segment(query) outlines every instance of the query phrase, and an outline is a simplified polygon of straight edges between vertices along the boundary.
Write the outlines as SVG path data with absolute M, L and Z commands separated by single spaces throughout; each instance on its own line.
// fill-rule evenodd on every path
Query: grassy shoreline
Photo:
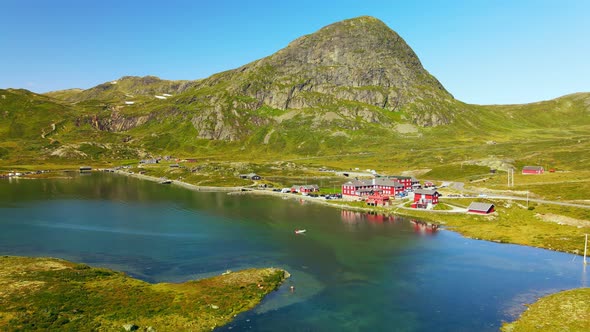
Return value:
M 533 331 L 590 331 L 590 288 L 579 288 L 560 292 L 543 297 L 536 302 L 528 306 L 528 309 L 514 322 L 502 324 L 501 332 L 508 332 Z
M 269 293 L 275 290 L 289 275 L 285 270 L 272 268 L 242 270 L 204 279 L 175 284 L 167 283 L 150 284 L 130 277 L 123 273 L 103 268 L 95 268 L 54 258 L 40 258 L 9 256 L 0 256 L 0 330 L 92 330 L 105 331 L 122 330 L 130 326 L 142 331 L 193 330 L 203 331 L 227 324 L 239 313 L 252 309 Z

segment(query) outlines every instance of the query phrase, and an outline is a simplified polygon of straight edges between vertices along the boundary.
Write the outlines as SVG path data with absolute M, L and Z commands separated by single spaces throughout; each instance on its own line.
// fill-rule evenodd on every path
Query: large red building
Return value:
M 418 189 L 416 188 L 420 186 L 420 182 L 415 178 L 410 176 L 399 176 L 396 175 L 392 176 L 387 176 L 383 178 L 388 179 L 396 181 L 404 185 L 404 189 L 407 190 Z
M 378 194 L 393 196 L 397 195 L 403 192 L 405 189 L 404 185 L 397 181 L 385 178 L 378 178 L 370 180 L 356 180 L 350 181 L 342 185 L 342 192 L 343 196 L 354 197 L 361 197 Z

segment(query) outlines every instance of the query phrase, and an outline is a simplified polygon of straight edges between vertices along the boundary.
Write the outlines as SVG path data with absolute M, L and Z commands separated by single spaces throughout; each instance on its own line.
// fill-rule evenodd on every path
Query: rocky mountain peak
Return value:
M 224 82 L 232 82 L 228 90 L 234 94 L 246 95 L 258 99 L 260 103 L 279 109 L 290 109 L 313 108 L 340 101 L 354 101 L 392 111 L 402 110 L 411 106 L 413 110 L 424 108 L 427 102 L 429 108 L 439 102 L 449 103 L 454 99 L 436 79 L 423 68 L 417 56 L 401 37 L 381 21 L 373 17 L 363 16 L 331 24 L 313 33 L 296 39 L 283 49 L 272 55 L 234 70 L 214 76 L 211 80 L 204 80 L 202 84 L 212 86 Z M 429 120 L 418 120 L 417 123 L 423 125 L 436 125 Z M 444 123 L 444 119 L 437 118 L 437 124 Z

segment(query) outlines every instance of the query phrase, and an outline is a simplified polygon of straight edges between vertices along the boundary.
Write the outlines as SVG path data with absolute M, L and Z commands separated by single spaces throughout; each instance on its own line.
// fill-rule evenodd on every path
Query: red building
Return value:
M 374 206 L 385 206 L 390 205 L 390 197 L 388 196 L 377 193 L 378 194 L 371 195 L 368 197 L 366 201 L 367 205 Z
M 419 181 L 416 178 L 407 176 L 387 176 L 386 179 L 388 179 L 396 181 L 402 184 L 403 185 L 405 190 L 411 190 L 415 187 L 420 185 Z
M 489 214 L 494 212 L 495 208 L 494 204 L 489 203 L 473 202 L 469 205 L 468 210 L 469 213 L 484 214 Z
M 434 205 L 438 204 L 438 199 L 440 195 L 437 190 L 429 189 L 419 189 L 414 191 L 414 202 L 411 206 L 414 208 L 430 208 Z
M 398 181 L 386 178 L 377 178 L 373 180 L 373 185 L 375 189 L 381 189 L 384 195 L 389 195 L 393 196 L 397 195 L 401 193 L 406 189 L 404 185 Z
M 342 192 L 343 196 L 354 196 L 358 197 L 363 195 L 361 194 L 365 192 L 369 192 L 374 188 L 372 182 L 366 181 L 357 180 L 353 180 L 346 183 L 342 185 Z
M 311 184 L 313 185 L 296 185 L 292 186 L 291 191 L 292 192 L 306 193 L 317 192 L 319 191 L 319 186 L 315 184 Z
M 370 180 L 356 180 L 350 181 L 342 185 L 342 192 L 343 196 L 354 197 L 360 197 L 369 196 L 375 194 L 380 194 L 394 196 L 403 192 L 405 188 L 402 184 L 394 180 L 383 178 L 377 178 Z
M 522 170 L 522 174 L 543 174 L 544 172 L 544 168 L 541 166 L 524 166 Z

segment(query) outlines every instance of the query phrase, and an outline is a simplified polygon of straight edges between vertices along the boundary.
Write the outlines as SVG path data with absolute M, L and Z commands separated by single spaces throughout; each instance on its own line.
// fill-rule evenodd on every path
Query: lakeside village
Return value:
M 410 208 L 414 209 L 431 210 L 435 209 L 442 195 L 435 184 L 430 181 L 424 181 L 422 185 L 419 180 L 412 176 L 384 175 L 379 175 L 374 170 L 369 173 L 362 174 L 373 178 L 367 179 L 356 178 L 341 184 L 341 193 L 319 194 L 321 188 L 316 184 L 295 185 L 285 188 L 271 188 L 265 184 L 259 184 L 257 189 L 283 193 L 298 194 L 312 198 L 331 200 L 356 201 L 365 202 L 367 206 L 380 207 L 392 206 L 395 199 L 401 200 Z M 472 202 L 463 212 L 477 214 L 491 214 L 495 212 L 495 207 L 493 203 Z M 36 171 L 32 172 L 12 172 L 5 174 L 0 174 L 0 178 L 10 178 L 45 173 L 49 171 Z M 524 166 L 521 174 L 544 174 L 544 169 L 540 166 Z M 241 179 L 252 180 L 255 184 L 263 178 L 256 173 L 238 174 Z M 158 159 L 140 160 L 139 164 L 158 164 Z M 91 166 L 80 166 L 79 170 L 82 174 L 93 170 Z M 102 169 L 102 171 L 111 172 L 121 170 L 124 166 L 108 169 Z M 172 180 L 162 178 L 160 184 L 172 184 Z M 178 163 L 169 165 L 170 168 L 181 167 Z M 343 176 L 348 177 L 349 173 L 343 172 Z M 172 156 L 165 159 L 172 160 Z M 144 174 L 141 170 L 138 174 Z
M 408 176 L 386 175 L 388 176 L 374 175 L 373 179 L 367 179 L 363 180 L 355 179 L 342 184 L 341 189 L 341 194 L 326 195 L 325 198 L 330 199 L 339 198 L 346 201 L 364 201 L 367 206 L 382 207 L 392 206 L 393 200 L 398 199 L 411 202 L 410 207 L 416 209 L 433 210 L 439 202 L 439 199 L 442 195 L 438 190 L 434 183 L 430 181 L 426 181 L 422 184 L 414 177 Z M 493 204 L 473 202 L 467 209 L 468 213 L 488 214 L 493 213 L 495 208 Z M 303 195 L 315 195 L 312 193 L 319 192 L 319 186 L 314 185 L 296 185 L 288 189 L 293 193 L 300 193 Z M 280 191 L 285 193 L 285 188 Z

